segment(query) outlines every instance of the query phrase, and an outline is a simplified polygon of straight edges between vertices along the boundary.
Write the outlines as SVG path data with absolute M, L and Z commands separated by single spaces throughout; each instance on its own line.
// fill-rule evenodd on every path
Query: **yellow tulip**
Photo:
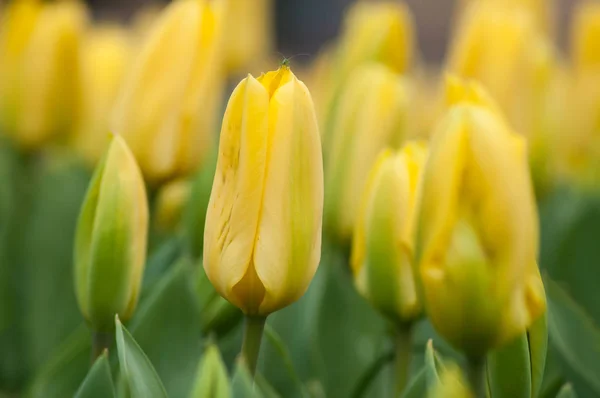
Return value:
M 288 67 L 282 66 L 279 70 L 267 73 L 256 79 L 250 75 L 239 84 L 231 95 L 222 126 L 217 167 L 208 209 L 204 239 L 204 266 L 207 276 L 220 294 L 249 316 L 265 316 L 292 303 L 303 295 L 316 271 L 320 257 L 323 198 L 323 173 L 320 140 L 313 102 L 306 86 L 294 76 Z
M 22 60 L 39 16 L 42 6 L 40 2 L 33 0 L 11 1 L 4 10 L 0 20 L 0 76 L 3 76 L 0 80 L 0 125 L 3 130 L 15 130 L 15 115 L 17 103 L 19 74 L 21 70 Z
M 184 211 L 191 194 L 191 181 L 182 179 L 169 182 L 160 188 L 156 202 L 156 223 L 159 228 L 164 231 L 174 231 L 179 227 Z
M 424 172 L 416 248 L 418 262 L 423 286 L 426 309 L 434 326 L 447 340 L 470 356 L 482 356 L 489 350 L 502 345 L 525 330 L 545 309 L 545 295 L 536 262 L 538 247 L 538 219 L 529 174 L 524 140 L 510 130 L 506 122 L 494 110 L 471 97 L 462 102 L 456 99 L 436 128 Z
M 273 29 L 272 24 L 274 4 L 272 0 L 226 0 L 227 4 L 226 16 L 227 24 L 227 33 L 225 37 L 225 63 L 228 70 L 235 72 L 243 71 L 258 66 L 257 64 L 266 59 L 272 51 L 273 45 Z
M 324 147 L 328 154 L 333 121 L 337 112 L 338 102 L 343 95 L 343 91 L 348 82 L 353 80 L 353 72 L 364 64 L 373 63 L 382 63 L 397 73 L 405 73 L 409 71 L 413 63 L 414 53 L 414 27 L 412 16 L 408 7 L 401 3 L 388 1 L 378 2 L 367 2 L 359 1 L 349 10 L 344 19 L 342 35 L 335 48 L 332 58 L 335 68 L 331 68 L 330 82 L 325 93 L 319 95 L 324 98 L 321 105 L 324 109 L 325 117 L 321 118 L 322 124 Z
M 362 196 L 362 208 L 354 232 L 351 260 L 354 279 L 358 291 L 378 310 L 400 324 L 408 324 L 421 315 L 422 307 L 413 270 L 414 252 L 414 227 L 418 193 L 422 169 L 426 159 L 426 145 L 421 142 L 409 142 L 396 154 L 387 149 L 381 154 L 371 170 L 369 178 Z
M 104 157 L 97 167 L 88 189 L 78 220 L 74 254 L 74 275 L 76 296 L 81 312 L 95 331 L 105 332 L 114 329 L 114 318 L 117 313 L 120 319 L 126 320 L 131 317 L 136 306 L 141 284 L 145 262 L 148 224 L 148 207 L 144 182 L 134 157 L 121 136 L 114 136 Z
M 360 195 L 367 179 L 369 170 L 380 151 L 387 147 L 400 147 L 407 130 L 407 109 L 410 102 L 410 88 L 408 82 L 383 65 L 373 64 L 358 69 L 351 77 L 348 85 L 342 94 L 333 125 L 328 157 L 326 161 L 326 186 L 328 190 L 325 212 L 325 220 L 328 231 L 339 241 L 343 243 L 350 240 L 360 205 Z
M 193 172 L 203 161 L 210 147 L 221 98 L 223 82 L 221 63 L 222 3 L 218 2 L 207 3 L 202 0 L 182 0 L 170 3 L 155 23 L 124 84 L 113 114 L 112 131 L 122 135 L 127 141 L 136 157 L 145 176 L 152 183 L 158 183 Z
M 130 64 L 133 49 L 129 35 L 125 30 L 116 26 L 104 26 L 93 29 L 82 41 L 81 56 L 79 79 L 82 92 L 80 109 L 75 128 L 73 140 L 73 144 L 76 149 L 90 164 L 95 165 L 100 159 L 108 144 L 107 133 L 109 129 L 107 116 L 113 106 L 125 73 Z
M 79 40 L 87 19 L 86 8 L 78 2 L 65 1 L 43 5 L 35 21 L 35 25 L 28 37 L 27 43 L 17 51 L 20 55 L 14 58 L 15 64 L 10 66 L 13 80 L 9 85 L 13 85 L 7 111 L 12 113 L 12 117 L 4 117 L 4 127 L 20 146 L 27 149 L 36 148 L 59 135 L 68 133 L 71 129 L 78 104 L 78 89 L 77 80 L 79 53 Z
M 584 2 L 577 7 L 573 18 L 571 37 L 572 60 L 576 73 L 584 73 L 587 71 L 600 71 L 600 4 L 595 2 Z
M 497 101 L 511 122 L 519 132 L 527 136 L 532 136 L 532 117 L 535 113 L 535 87 L 537 67 L 536 58 L 542 37 L 536 26 L 533 14 L 523 7 L 509 5 L 492 1 L 474 2 L 467 10 L 460 22 L 458 31 L 451 45 L 447 67 L 448 71 L 461 77 L 479 80 Z

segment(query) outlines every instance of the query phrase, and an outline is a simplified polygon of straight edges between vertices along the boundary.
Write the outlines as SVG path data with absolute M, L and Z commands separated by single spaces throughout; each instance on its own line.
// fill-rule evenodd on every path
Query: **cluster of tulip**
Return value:
M 10 353 L 0 363 L 0 390 L 36 397 L 305 397 L 389 396 L 443 398 L 600 397 L 596 369 L 600 368 L 600 331 L 579 304 L 549 277 L 544 284 L 538 265 L 540 235 L 537 205 L 565 185 L 588 189 L 597 183 L 600 53 L 600 4 L 583 4 L 574 16 L 572 56 L 567 63 L 554 46 L 553 7 L 543 0 L 485 0 L 460 2 L 443 78 L 419 64 L 411 11 L 398 1 L 356 1 L 346 15 L 340 36 L 305 69 L 295 75 L 286 58 L 276 70 L 240 80 L 221 112 L 228 79 L 266 64 L 270 55 L 269 0 L 176 0 L 161 10 L 143 11 L 128 28 L 92 22 L 84 5 L 76 1 L 14 0 L 0 10 L 0 176 L 6 189 L 0 192 L 0 349 Z M 53 304 L 47 285 L 63 287 L 65 255 L 55 268 L 50 258 L 61 249 L 42 250 L 38 243 L 57 233 L 49 221 L 58 208 L 68 207 L 55 222 L 73 225 L 73 240 L 59 245 L 74 253 L 74 295 Z M 548 334 L 566 371 L 555 371 L 546 355 Z M 55 163 L 67 163 L 66 193 L 56 186 Z M 86 326 L 78 329 L 82 315 L 71 316 L 71 304 L 81 312 Z M 59 203 L 46 207 L 45 193 Z M 91 348 L 93 366 L 85 367 Z M 30 265 L 32 252 L 41 263 Z

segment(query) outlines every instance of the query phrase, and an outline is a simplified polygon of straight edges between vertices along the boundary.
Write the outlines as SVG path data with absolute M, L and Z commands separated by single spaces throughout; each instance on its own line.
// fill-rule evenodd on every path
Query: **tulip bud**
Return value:
M 233 71 L 240 71 L 248 68 L 265 59 L 270 53 L 273 46 L 272 18 L 273 6 L 273 0 L 226 0 L 227 5 L 226 16 L 228 23 L 227 33 L 225 37 L 225 63 L 228 70 Z
M 334 73 L 343 79 L 349 75 L 354 69 L 364 63 L 371 62 L 379 62 L 384 64 L 399 73 L 407 72 L 412 62 L 414 55 L 414 29 L 412 16 L 407 6 L 401 3 L 389 2 L 357 2 L 350 10 L 345 18 L 339 52 L 339 66 Z
M 362 65 L 372 63 L 381 63 L 397 73 L 404 73 L 408 71 L 413 62 L 414 54 L 414 29 L 412 17 L 408 8 L 400 2 L 383 1 L 385 2 L 357 2 L 349 11 L 344 20 L 342 36 L 335 49 L 334 60 L 335 68 L 331 68 L 330 84 L 328 85 L 326 94 L 321 94 L 324 98 L 322 105 L 326 111 L 323 119 L 324 148 L 329 151 L 330 139 L 339 101 L 344 96 L 343 92 L 347 84 L 355 78 L 354 71 Z
M 3 76 L 0 80 L 0 125 L 3 130 L 15 130 L 14 122 L 18 86 L 18 82 L 22 59 L 39 16 L 42 6 L 40 2 L 33 0 L 11 1 L 4 10 L 0 20 L 0 76 Z
M 128 34 L 124 29 L 114 26 L 104 26 L 93 29 L 83 40 L 81 50 L 80 74 L 79 74 L 82 93 L 80 110 L 74 131 L 73 144 L 76 149 L 90 165 L 95 165 L 102 156 L 108 143 L 106 139 L 106 131 L 108 131 L 108 122 L 106 117 L 114 103 L 125 73 L 132 57 L 133 48 Z
M 221 132 L 218 160 L 207 215 L 204 239 L 204 266 L 207 276 L 220 294 L 248 315 L 265 316 L 292 303 L 304 294 L 317 269 L 320 257 L 323 201 L 323 172 L 320 140 L 313 102 L 306 86 L 296 78 L 287 66 L 282 66 L 279 70 L 267 73 L 256 79 L 250 75 L 239 84 L 232 94 L 227 107 Z
M 360 205 L 360 197 L 371 166 L 382 149 L 388 147 L 398 147 L 405 137 L 407 128 L 407 110 L 409 103 L 409 89 L 407 81 L 403 79 L 384 66 L 373 64 L 361 68 L 354 73 L 341 97 L 340 103 L 335 117 L 326 165 L 327 187 L 328 191 L 325 212 L 325 220 L 328 231 L 340 242 L 347 243 L 351 238 Z
M 136 306 L 145 263 L 148 223 L 148 208 L 144 183 L 141 173 L 131 152 L 122 137 L 114 136 L 104 157 L 98 164 L 82 206 L 77 227 L 74 256 L 75 265 L 74 269 L 76 297 L 81 311 L 88 322 L 96 331 L 110 331 L 114 326 L 114 317 L 117 313 L 120 319 L 127 320 L 131 317 Z
M 209 150 L 220 102 L 223 83 L 221 67 L 221 44 L 222 12 L 219 1 L 208 3 L 201 0 L 183 0 L 170 3 L 155 23 L 129 75 L 126 79 L 113 114 L 113 130 L 125 138 L 135 155 L 146 178 L 154 184 L 193 172 L 204 159 Z
M 183 213 L 191 194 L 191 181 L 182 179 L 170 182 L 161 187 L 156 202 L 156 223 L 159 228 L 164 231 L 173 231 L 177 229 L 181 221 Z
M 221 357 L 218 346 L 211 344 L 205 350 L 197 372 L 197 376 L 191 393 L 190 398 L 203 398 L 207 397 L 216 398 L 227 398 L 231 396 L 231 390 L 229 378 L 227 373 L 227 369 Z
M 414 246 L 414 227 L 417 193 L 420 186 L 421 173 L 426 157 L 426 144 L 419 142 L 410 142 L 396 155 L 390 150 L 386 150 L 381 154 L 371 170 L 362 198 L 362 207 L 354 232 L 351 263 L 357 290 L 384 314 L 400 324 L 410 323 L 420 316 L 422 309 L 413 272 Z
M 447 340 L 470 356 L 483 356 L 489 350 L 500 346 L 526 330 L 545 309 L 545 295 L 536 262 L 538 243 L 538 221 L 528 169 L 524 140 L 512 132 L 502 118 L 487 107 L 466 100 L 451 106 L 437 128 L 431 144 L 429 156 L 424 172 L 416 249 L 427 311 L 435 327 Z
M 537 66 L 536 60 L 537 48 L 541 40 L 541 34 L 536 27 L 534 15 L 524 7 L 496 2 L 475 2 L 467 9 L 460 22 L 459 29 L 451 46 L 447 69 L 452 73 L 464 77 L 478 80 L 487 88 L 503 110 L 512 124 L 516 126 L 519 132 L 527 136 L 531 135 L 533 121 L 531 117 L 535 114 L 535 89 Z
M 66 1 L 46 4 L 42 6 L 28 40 L 11 72 L 14 80 L 8 84 L 14 86 L 10 90 L 13 97 L 8 99 L 7 111 L 11 115 L 4 118 L 3 126 L 22 148 L 36 148 L 59 135 L 69 133 L 78 103 L 78 91 L 77 78 L 79 55 L 79 38 L 85 26 L 87 16 L 85 7 L 77 2 Z
M 574 64 L 575 69 L 578 73 L 582 73 L 586 71 L 596 71 L 600 70 L 600 4 L 593 2 L 585 2 L 579 4 L 573 18 L 571 38 L 572 59 Z

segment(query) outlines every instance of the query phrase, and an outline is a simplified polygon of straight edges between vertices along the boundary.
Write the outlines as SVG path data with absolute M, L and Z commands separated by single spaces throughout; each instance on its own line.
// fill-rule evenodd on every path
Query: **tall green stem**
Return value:
M 113 341 L 114 337 L 114 333 L 94 331 L 92 331 L 92 342 L 91 361 L 92 365 L 96 360 L 105 350 L 109 348 Z
M 394 387 L 395 395 L 393 396 L 400 396 L 405 388 L 408 381 L 411 361 L 412 359 L 412 325 L 402 326 L 398 329 L 395 342 L 395 375 L 394 379 L 395 389 Z
M 256 370 L 262 337 L 266 319 L 266 317 L 254 316 L 246 316 L 245 327 L 242 349 L 242 353 L 250 374 L 254 377 Z
M 486 398 L 486 379 L 485 356 L 480 357 L 474 357 L 468 358 L 467 367 L 466 371 L 468 380 L 475 398 Z

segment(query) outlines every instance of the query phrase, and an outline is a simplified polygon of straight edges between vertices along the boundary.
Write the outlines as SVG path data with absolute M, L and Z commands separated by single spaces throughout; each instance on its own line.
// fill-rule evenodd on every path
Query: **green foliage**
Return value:
M 74 398 L 110 398 L 115 396 L 114 387 L 112 379 L 111 371 L 108 359 L 108 353 L 104 352 L 95 362 L 82 384 L 76 393 Z

